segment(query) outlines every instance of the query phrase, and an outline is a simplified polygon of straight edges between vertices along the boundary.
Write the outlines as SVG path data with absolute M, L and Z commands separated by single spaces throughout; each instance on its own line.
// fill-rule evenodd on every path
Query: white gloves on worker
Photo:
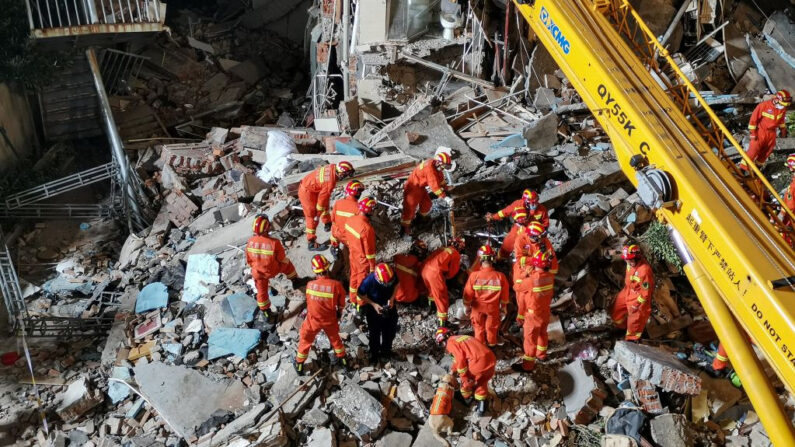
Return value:
M 453 198 L 448 196 L 448 197 L 443 198 L 443 199 L 448 207 L 452 207 L 454 203 L 454 199 Z

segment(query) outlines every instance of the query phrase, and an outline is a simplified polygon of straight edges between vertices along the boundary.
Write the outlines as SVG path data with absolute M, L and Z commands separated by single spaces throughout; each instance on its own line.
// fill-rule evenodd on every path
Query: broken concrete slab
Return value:
M 269 401 L 274 405 L 278 405 L 298 388 L 309 381 L 309 377 L 299 376 L 291 362 L 285 361 L 281 363 L 278 377 L 270 391 Z M 301 414 L 306 407 L 313 402 L 322 385 L 322 380 L 318 379 L 311 381 L 307 389 L 302 392 L 295 395 L 282 405 L 282 411 L 287 418 L 292 420 Z
M 233 436 L 250 427 L 254 426 L 259 418 L 265 413 L 267 406 L 264 402 L 256 405 L 216 432 L 207 442 L 199 445 L 210 447 L 224 445 Z
M 376 439 L 387 425 L 386 408 L 377 400 L 365 390 L 353 382 L 347 381 L 342 384 L 342 389 L 332 395 L 329 400 L 333 415 L 343 424 L 359 439 L 364 442 L 370 442 Z
M 608 396 L 601 382 L 593 375 L 590 364 L 578 359 L 563 367 L 558 372 L 561 393 L 569 418 L 576 424 L 586 424 L 593 420 L 602 408 L 603 400 Z
M 188 259 L 182 296 L 180 300 L 191 303 L 205 296 L 209 293 L 208 285 L 217 285 L 220 281 L 220 266 L 214 255 L 208 254 L 190 254 Z
M 235 325 L 240 325 L 252 322 L 254 318 L 255 311 L 257 310 L 257 303 L 255 299 L 247 294 L 239 293 L 224 297 L 222 304 L 223 311 L 232 317 Z
M 412 444 L 412 437 L 409 433 L 397 432 L 388 432 L 376 442 L 375 447 L 410 447 Z
M 559 266 L 558 276 L 562 278 L 570 278 L 602 244 L 607 238 L 609 234 L 607 230 L 603 227 L 597 227 L 592 231 L 581 237 L 577 243 L 562 259 Z
M 208 360 L 212 360 L 221 357 L 232 354 L 245 358 L 250 350 L 254 348 L 259 342 L 261 333 L 258 329 L 251 329 L 229 328 L 220 327 L 211 332 L 208 339 Z
M 161 282 L 154 282 L 146 286 L 138 293 L 135 306 L 135 313 L 141 313 L 156 309 L 166 307 L 168 303 L 168 290 L 165 284 Z
M 421 428 L 417 436 L 412 445 L 412 447 L 446 447 L 450 445 L 448 444 L 442 443 L 434 434 L 432 429 L 427 422 L 421 427 Z
M 251 215 L 233 224 L 222 227 L 199 237 L 187 253 L 190 255 L 203 253 L 210 254 L 216 254 L 230 249 L 230 246 L 237 247 L 244 245 L 251 235 L 251 229 L 256 215 Z
M 101 403 L 102 399 L 101 393 L 93 387 L 86 377 L 81 377 L 70 384 L 64 392 L 58 396 L 58 405 L 56 412 L 61 419 L 65 422 L 70 422 L 75 420 Z
M 157 362 L 135 366 L 134 374 L 141 393 L 179 437 L 188 438 L 195 435 L 197 428 L 219 410 L 236 412 L 242 409 L 246 400 L 245 390 L 242 382 L 225 379 L 217 380 L 206 376 L 195 370 L 180 366 L 172 366 Z
M 188 226 L 188 230 L 192 233 L 196 233 L 207 230 L 220 223 L 223 222 L 219 209 L 212 209 L 203 213 L 194 219 Z
M 309 438 L 307 442 L 307 447 L 337 447 L 336 433 L 328 428 L 324 427 L 317 427 L 312 433 Z
M 532 150 L 541 151 L 545 151 L 556 145 L 558 140 L 558 125 L 559 117 L 554 113 L 549 113 L 540 119 L 533 122 L 526 126 L 523 130 L 523 136 L 527 143 L 527 147 Z
M 109 381 L 107 393 L 111 400 L 111 402 L 115 404 L 129 397 L 130 391 L 129 387 L 123 384 L 113 381 Z M 112 370 L 111 377 L 127 381 L 131 379 L 131 376 L 129 368 L 125 367 L 114 366 Z
M 689 395 L 698 395 L 701 391 L 702 381 L 697 372 L 682 363 L 673 355 L 661 349 L 649 346 L 622 341 L 618 341 L 614 348 L 615 359 L 636 379 L 648 380 L 655 385 L 660 387 L 664 390 Z
M 660 415 L 651 420 L 650 426 L 653 441 L 661 447 L 689 447 L 693 446 L 693 440 L 685 416 L 681 414 L 671 414 L 669 413 Z

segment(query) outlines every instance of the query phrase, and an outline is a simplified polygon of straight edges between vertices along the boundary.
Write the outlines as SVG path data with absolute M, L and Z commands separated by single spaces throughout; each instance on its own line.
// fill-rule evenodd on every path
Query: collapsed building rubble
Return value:
M 495 350 L 498 360 L 490 413 L 480 418 L 458 400 L 452 404 L 456 422 L 451 440 L 458 445 L 599 445 L 600 438 L 627 434 L 640 445 L 770 444 L 744 393 L 708 367 L 716 336 L 678 268 L 663 257 L 652 257 L 658 284 L 644 345 L 618 341 L 609 312 L 626 267 L 617 254 L 624 242 L 638 240 L 649 254 L 654 217 L 622 174 L 608 138 L 541 45 L 528 54 L 485 36 L 440 38 L 432 30 L 401 46 L 384 45 L 393 32 L 409 34 L 417 30 L 380 30 L 370 23 L 353 54 L 366 63 L 367 73 L 351 73 L 357 62 L 339 56 L 327 25 L 342 21 L 332 2 L 319 2 L 314 84 L 332 61 L 346 61 L 347 97 L 335 82 L 325 81 L 320 107 L 293 92 L 302 84 L 294 59 L 261 61 L 251 55 L 290 45 L 266 33 L 246 34 L 228 21 L 200 24 L 176 39 L 162 37 L 139 52 L 159 64 L 129 85 L 132 98 L 117 102 L 122 113 L 144 108 L 159 119 L 153 131 L 128 128 L 125 140 L 159 138 L 135 143 L 135 170 L 144 184 L 157 216 L 147 231 L 120 239 L 112 222 L 91 222 L 91 240 L 79 239 L 70 247 L 40 240 L 46 223 L 18 237 L 18 259 L 57 263 L 55 277 L 40 277 L 20 268 L 21 276 L 40 287 L 31 288 L 27 308 L 41 315 L 113 318 L 112 329 L 102 347 L 92 342 L 35 344 L 30 348 L 41 404 L 36 403 L 23 356 L 6 367 L 19 382 L 2 386 L 2 407 L 20 422 L 8 434 L 21 444 L 118 445 L 395 445 L 442 446 L 426 422 L 435 387 L 452 362 L 433 342 L 433 313 L 423 306 L 401 306 L 395 358 L 382 365 L 367 364 L 368 332 L 346 315 L 339 328 L 353 364 L 349 371 L 331 365 L 329 340 L 321 334 L 307 362 L 318 370 L 311 376 L 299 376 L 292 364 L 306 304 L 304 294 L 283 277 L 271 282 L 270 298 L 279 315 L 277 322 L 256 320 L 256 292 L 243 250 L 256 215 L 266 214 L 301 277 L 312 276 L 297 191 L 301 179 L 315 167 L 348 159 L 380 207 L 373 218 L 379 259 L 386 261 L 409 249 L 410 242 L 397 236 L 403 183 L 417 162 L 432 156 L 440 145 L 453 150 L 456 168 L 448 180 L 456 201 L 455 230 L 470 237 L 470 251 L 486 241 L 498 242 L 508 233 L 510 223 L 485 224 L 484 214 L 512 202 L 524 188 L 535 188 L 552 215 L 548 234 L 560 261 L 550 331 L 549 359 L 530 375 L 512 371 L 509 364 L 521 355 L 521 338 L 507 331 Z M 777 14 L 747 44 L 750 55 L 744 71 L 732 59 L 730 72 L 742 94 L 718 85 L 722 58 L 692 61 L 692 77 L 712 89 L 714 102 L 726 99 L 721 115 L 737 126 L 766 87 L 782 84 L 773 67 L 754 91 L 746 73 L 780 61 L 758 56 L 757 45 L 785 60 L 788 49 L 773 30 L 793 25 Z M 687 60 L 717 18 L 687 9 L 676 39 L 691 43 L 681 57 Z M 437 205 L 415 231 L 434 249 L 446 243 L 446 211 Z M 451 281 L 452 322 L 469 332 L 459 283 Z M 484 75 L 485 41 L 515 59 L 494 61 L 494 77 Z M 494 15 L 493 7 L 474 1 L 466 29 L 495 27 L 472 17 Z M 663 35 L 676 10 L 669 1 L 653 0 L 647 11 L 664 4 L 657 26 Z M 462 71 L 438 71 L 470 45 Z M 170 143 L 170 129 L 195 141 Z M 49 434 L 37 421 L 40 408 L 48 421 Z M 343 257 L 335 261 L 336 272 L 348 271 Z

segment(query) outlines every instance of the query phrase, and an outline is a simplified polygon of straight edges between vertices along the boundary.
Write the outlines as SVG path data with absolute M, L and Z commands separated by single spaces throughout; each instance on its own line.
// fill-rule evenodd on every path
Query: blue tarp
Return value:
M 489 161 L 493 161 L 498 160 L 502 158 L 511 156 L 515 154 L 517 148 L 507 147 L 505 148 L 499 148 L 494 150 L 484 157 L 484 161 L 488 162 Z
M 233 318 L 235 325 L 241 325 L 253 321 L 255 312 L 257 308 L 257 303 L 254 298 L 242 293 L 238 293 L 226 297 L 222 305 L 223 310 L 231 315 Z
M 219 284 L 219 264 L 214 255 L 207 254 L 194 254 L 189 256 L 186 270 L 182 297 L 182 301 L 190 302 L 194 302 L 203 297 L 210 291 L 206 285 Z
M 136 313 L 140 313 L 159 308 L 166 307 L 168 302 L 168 291 L 166 285 L 160 282 L 155 282 L 144 287 L 139 293 L 137 297 L 135 311 Z
M 260 330 L 254 329 L 222 328 L 217 328 L 209 335 L 208 344 L 208 359 L 211 360 L 231 354 L 241 357 L 245 357 L 259 342 L 261 334 Z
M 67 293 L 71 294 L 76 292 L 87 296 L 91 295 L 95 284 L 91 281 L 88 281 L 83 283 L 75 282 L 71 282 L 61 276 L 55 278 L 44 283 L 42 287 L 45 292 L 53 294 L 62 294 Z

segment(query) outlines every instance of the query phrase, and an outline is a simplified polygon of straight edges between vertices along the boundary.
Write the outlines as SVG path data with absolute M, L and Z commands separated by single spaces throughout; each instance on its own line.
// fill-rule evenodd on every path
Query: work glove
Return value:
M 485 216 L 485 220 L 488 222 L 493 222 L 491 221 L 495 220 L 494 218 L 494 214 L 492 213 L 487 213 Z
M 329 222 L 324 224 L 324 230 L 327 232 L 331 230 L 332 225 L 333 224 Z
M 451 197 L 448 196 L 443 198 L 447 206 L 452 208 L 454 204 L 454 199 Z

